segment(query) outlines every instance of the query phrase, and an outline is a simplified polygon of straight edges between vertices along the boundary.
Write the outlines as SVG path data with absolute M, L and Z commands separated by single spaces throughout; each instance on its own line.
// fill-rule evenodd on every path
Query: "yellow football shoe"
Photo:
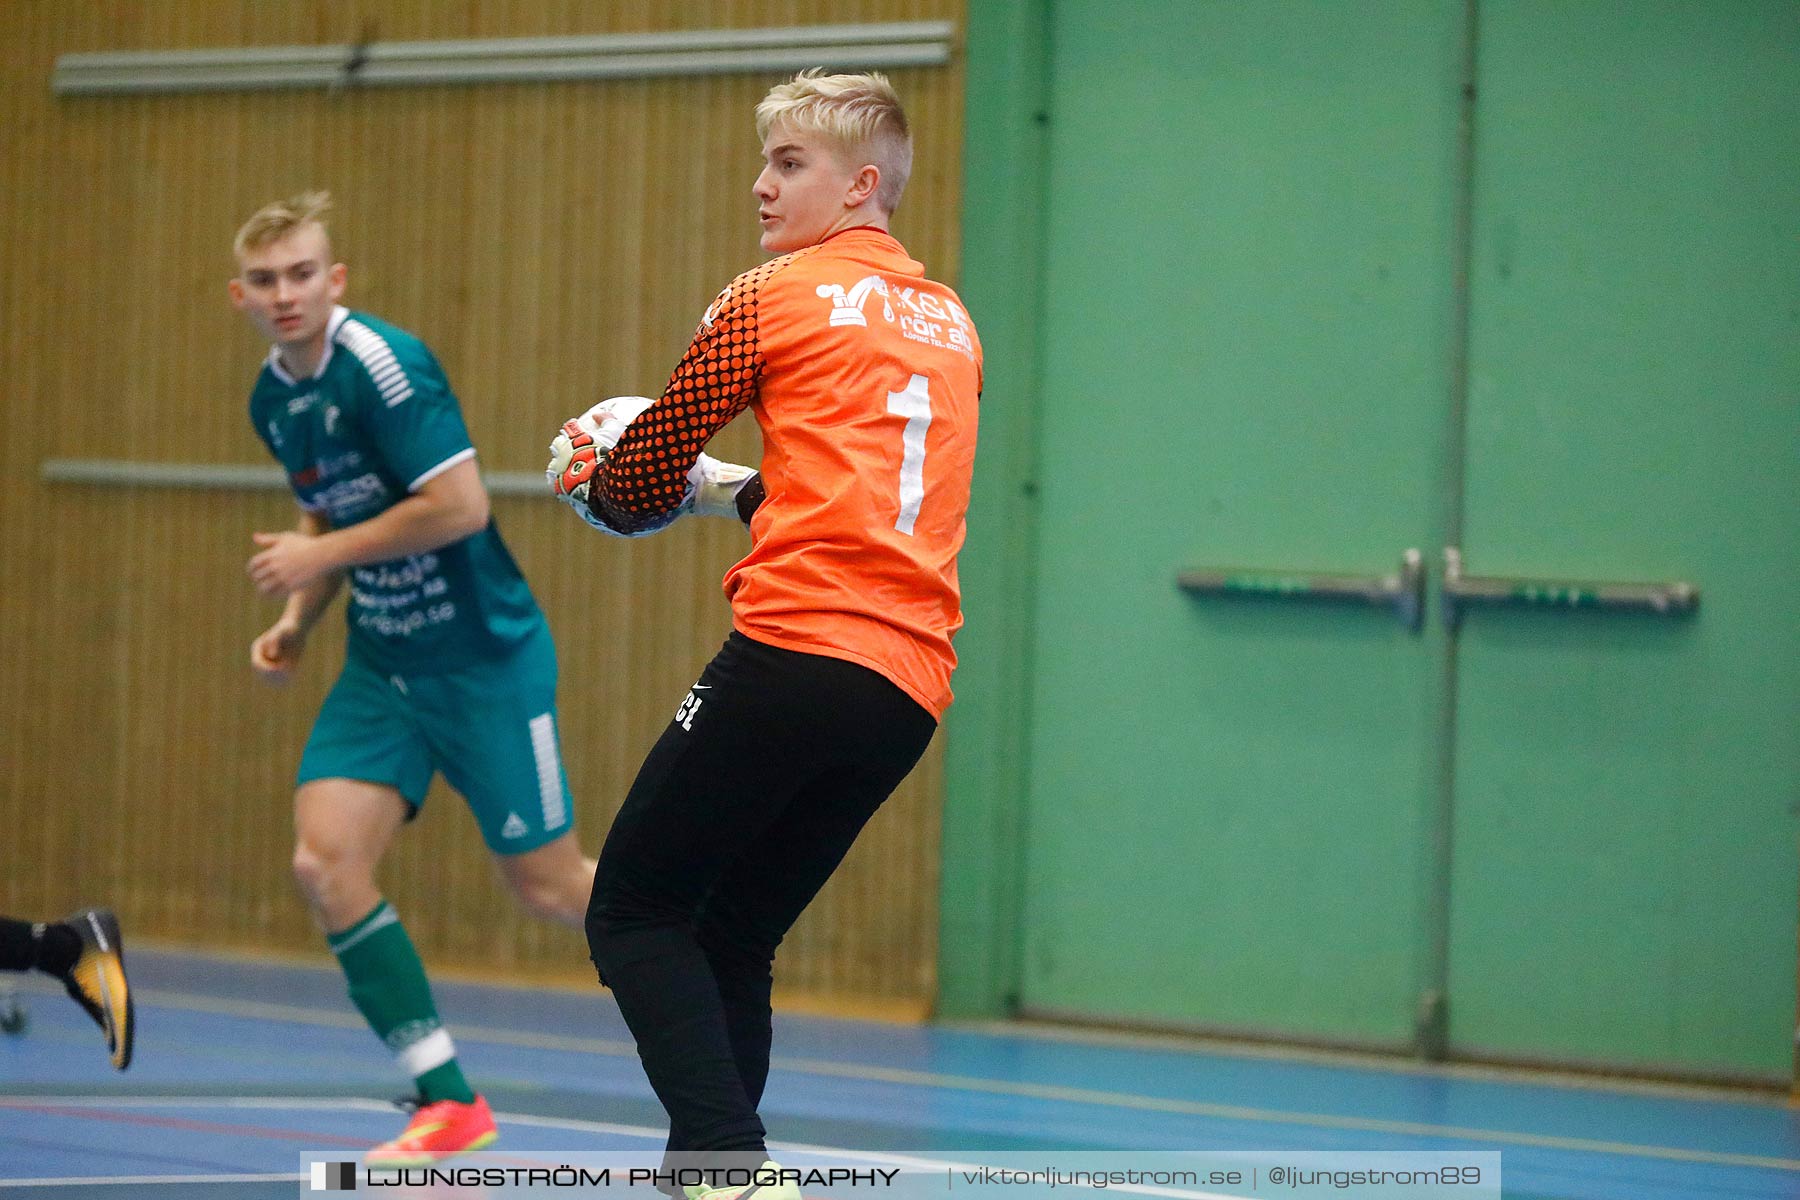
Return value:
M 62 922 L 75 930 L 81 940 L 80 957 L 62 978 L 67 991 L 97 1023 L 105 1034 L 112 1065 L 119 1070 L 127 1069 L 132 1059 L 135 1027 L 134 1010 L 125 971 L 120 930 L 116 916 L 108 909 L 83 909 Z

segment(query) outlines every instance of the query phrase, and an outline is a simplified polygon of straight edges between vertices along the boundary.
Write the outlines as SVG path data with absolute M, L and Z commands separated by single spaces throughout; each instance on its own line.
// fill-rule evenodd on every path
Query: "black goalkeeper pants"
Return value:
M 648 1079 L 670 1117 L 670 1159 L 684 1152 L 724 1152 L 759 1165 L 765 1131 L 757 1111 L 770 1065 L 772 961 L 778 944 L 846 854 L 862 827 L 916 764 L 937 727 L 931 714 L 884 676 L 851 662 L 771 647 L 734 632 L 706 669 L 645 761 L 602 847 L 586 921 L 590 951 L 602 982 L 611 988 L 634 1038 Z

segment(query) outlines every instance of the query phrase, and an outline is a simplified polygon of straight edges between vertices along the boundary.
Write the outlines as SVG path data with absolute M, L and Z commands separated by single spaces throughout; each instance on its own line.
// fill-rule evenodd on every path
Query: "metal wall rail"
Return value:
M 946 20 L 579 36 L 365 43 L 69 54 L 57 58 L 51 88 L 57 95 L 160 94 L 218 91 L 559 81 L 754 72 L 788 72 L 816 66 L 851 69 L 942 65 L 950 60 L 954 25 Z
M 259 465 L 130 462 L 111 459 L 49 459 L 40 464 L 40 478 L 50 483 L 240 491 L 291 491 L 287 476 L 277 465 Z M 538 472 L 497 471 L 483 472 L 482 479 L 490 495 L 550 497 L 545 475 Z

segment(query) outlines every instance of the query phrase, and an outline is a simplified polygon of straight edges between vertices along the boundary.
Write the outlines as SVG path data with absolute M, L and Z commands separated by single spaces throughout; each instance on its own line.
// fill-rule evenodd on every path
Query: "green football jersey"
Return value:
M 475 455 L 458 403 L 436 358 L 420 339 L 372 316 L 338 307 L 329 322 L 325 356 L 311 378 L 293 380 L 272 350 L 251 394 L 250 413 L 255 430 L 286 471 L 298 502 L 340 529 L 380 514 L 436 476 Z M 349 569 L 348 648 L 376 670 L 404 675 L 439 673 L 505 653 L 527 639 L 545 621 L 492 520 L 481 532 L 428 553 Z

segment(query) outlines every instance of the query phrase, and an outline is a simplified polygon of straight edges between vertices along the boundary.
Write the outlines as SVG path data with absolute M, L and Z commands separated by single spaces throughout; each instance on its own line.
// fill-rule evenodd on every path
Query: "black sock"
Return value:
M 72 971 L 82 952 L 83 946 L 79 933 L 70 925 L 63 923 L 53 923 L 44 925 L 38 940 L 37 968 L 44 973 L 58 977 L 66 976 Z
M 80 956 L 82 944 L 78 933 L 66 924 L 38 924 L 7 918 L 0 918 L 0 970 L 24 971 L 35 968 L 53 976 L 64 976 L 71 970 Z
M 15 971 L 27 971 L 36 965 L 37 943 L 31 923 L 10 918 L 0 917 L 0 970 Z

